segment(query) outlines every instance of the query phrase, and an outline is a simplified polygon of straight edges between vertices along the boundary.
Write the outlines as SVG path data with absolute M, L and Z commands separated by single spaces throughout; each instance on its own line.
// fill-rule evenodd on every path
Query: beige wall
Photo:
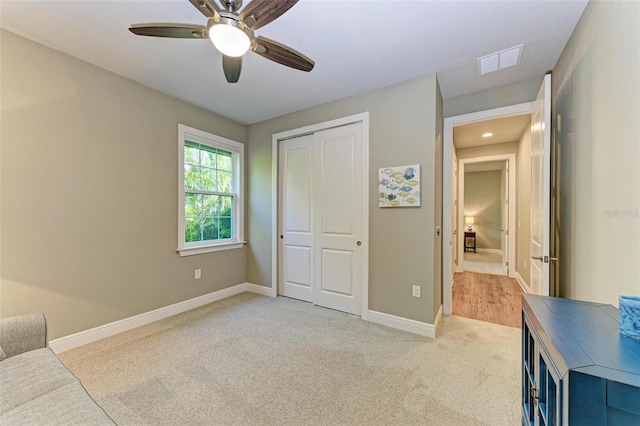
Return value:
M 517 153 L 516 157 L 517 169 L 516 218 L 516 270 L 528 286 L 530 282 L 530 228 L 531 174 L 531 126 L 527 125 L 517 144 Z
M 610 2 L 590 1 L 553 71 L 552 90 L 555 137 L 557 147 L 560 221 L 559 244 L 560 292 L 563 297 L 617 304 L 619 295 L 640 295 L 640 119 L 640 2 Z
M 450 117 L 480 111 L 518 104 L 532 101 L 536 98 L 543 76 L 539 76 L 518 82 L 481 91 L 450 98 L 444 100 L 444 117 Z
M 59 337 L 182 301 L 246 281 L 246 249 L 180 258 L 176 252 L 177 238 L 177 124 L 182 123 L 241 142 L 246 142 L 246 127 L 2 30 L 1 122 L 1 254 L 0 309 L 3 317 L 30 312 L 44 312 L 49 320 L 51 338 Z M 194 281 L 194 268 L 202 268 L 202 279 Z
M 464 174 L 464 204 L 463 208 L 464 216 L 474 216 L 474 224 L 472 228 L 476 233 L 476 242 L 477 248 L 494 249 L 501 250 L 501 181 L 502 175 L 501 171 L 491 170 L 493 171 L 469 172 Z
M 183 258 L 176 256 L 176 124 L 180 122 L 246 143 L 248 128 L 1 30 L 1 86 L 0 233 L 0 316 L 41 310 L 51 319 L 51 339 L 214 291 L 246 280 L 267 286 L 271 279 L 271 134 L 364 111 L 371 111 L 370 208 L 370 309 L 432 323 L 441 299 L 437 260 L 441 246 L 433 233 L 438 220 L 438 149 L 440 114 L 447 117 L 534 100 L 541 77 L 442 101 L 435 76 L 428 76 L 249 126 L 247 249 Z M 640 144 L 639 30 L 640 2 L 590 2 L 553 71 L 554 137 L 559 148 L 560 252 L 561 295 L 568 297 L 617 304 L 618 294 L 640 294 Z M 423 207 L 415 209 L 377 209 L 374 184 L 378 166 L 418 163 L 423 165 Z M 522 146 L 514 142 L 497 147 L 457 150 L 458 159 L 522 151 Z M 411 284 L 422 284 L 423 299 L 411 298 Z M 202 268 L 203 279 L 193 281 L 194 268 Z M 522 263 L 525 248 L 517 256 L 519 273 Z
M 272 182 L 272 134 L 367 111 L 370 111 L 369 212 L 369 309 L 433 324 L 440 298 L 441 282 L 433 282 L 438 275 L 434 262 L 438 245 L 435 239 L 436 220 L 434 205 L 436 182 L 436 141 L 441 124 L 436 124 L 441 101 L 435 75 L 430 75 L 287 115 L 249 126 L 248 165 L 249 173 L 248 184 L 250 201 L 247 237 L 249 241 L 248 270 L 248 281 L 262 285 L 271 285 L 271 234 Z M 416 208 L 382 209 L 378 207 L 377 186 L 378 168 L 416 163 L 422 165 L 422 207 Z M 423 298 L 412 298 L 411 285 L 421 285 Z

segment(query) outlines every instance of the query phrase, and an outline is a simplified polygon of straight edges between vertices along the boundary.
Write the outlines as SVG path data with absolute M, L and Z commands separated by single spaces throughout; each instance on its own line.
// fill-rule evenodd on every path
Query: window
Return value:
M 242 178 L 244 146 L 240 143 L 179 124 L 179 195 L 178 252 L 183 256 L 198 254 L 221 250 L 239 248 L 243 246 L 243 217 Z

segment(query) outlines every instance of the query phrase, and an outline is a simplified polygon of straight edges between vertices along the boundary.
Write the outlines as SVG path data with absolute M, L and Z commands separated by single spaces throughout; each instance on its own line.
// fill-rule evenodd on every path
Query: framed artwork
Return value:
M 408 165 L 410 166 L 387 167 L 379 169 L 379 207 L 417 207 L 421 205 L 420 192 L 420 165 Z

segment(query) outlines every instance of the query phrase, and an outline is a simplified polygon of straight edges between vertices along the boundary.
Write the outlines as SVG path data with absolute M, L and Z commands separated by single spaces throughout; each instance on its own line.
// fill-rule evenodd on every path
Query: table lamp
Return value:
M 471 232 L 472 230 L 472 226 L 474 223 L 474 216 L 466 216 L 465 221 L 465 222 L 468 227 L 468 232 Z

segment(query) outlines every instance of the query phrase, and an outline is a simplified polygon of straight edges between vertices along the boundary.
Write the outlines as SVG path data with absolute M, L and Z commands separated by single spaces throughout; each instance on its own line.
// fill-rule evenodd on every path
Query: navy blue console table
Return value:
M 530 426 L 573 425 L 618 426 L 640 425 L 640 341 L 619 334 L 618 310 L 615 306 L 566 299 L 529 295 L 523 295 L 522 312 L 522 395 L 523 425 Z

